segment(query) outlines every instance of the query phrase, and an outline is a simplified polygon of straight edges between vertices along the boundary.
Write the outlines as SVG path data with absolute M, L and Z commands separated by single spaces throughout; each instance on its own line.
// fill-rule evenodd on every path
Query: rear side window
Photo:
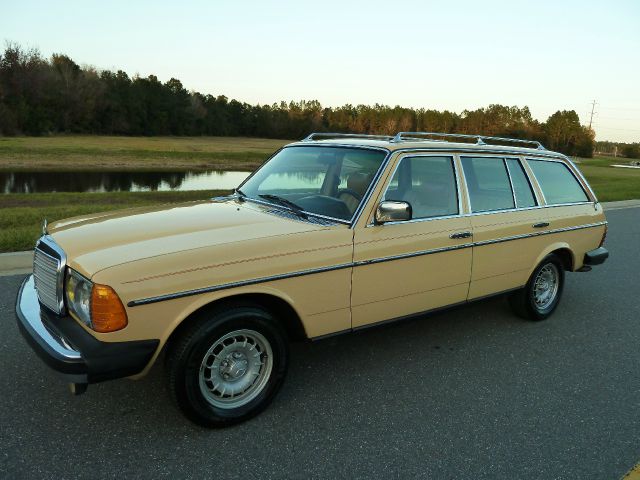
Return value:
M 509 178 L 503 158 L 491 157 L 462 157 L 461 159 L 470 198 L 472 212 L 480 212 L 510 209 L 515 207 Z
M 452 157 L 429 156 L 419 157 L 406 157 L 401 160 L 397 168 L 385 194 L 385 200 L 406 201 L 412 206 L 412 217 L 416 219 L 445 216 L 458 214 L 458 204 L 457 189 Z
M 519 208 L 531 207 L 536 206 L 536 201 L 530 184 L 522 166 L 518 159 L 506 159 L 506 162 L 511 179 L 516 200 L 516 207 Z
M 546 200 L 547 204 L 555 204 L 585 202 L 589 201 L 587 196 L 582 187 L 566 165 L 562 163 L 548 161 L 527 159 L 528 163 L 532 170 L 538 182 Z

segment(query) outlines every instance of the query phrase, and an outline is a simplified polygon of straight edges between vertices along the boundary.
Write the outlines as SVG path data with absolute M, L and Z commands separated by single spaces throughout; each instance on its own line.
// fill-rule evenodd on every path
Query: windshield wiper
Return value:
M 234 195 L 235 193 L 238 197 L 238 200 L 241 201 L 245 201 L 245 198 L 248 196 L 238 188 L 234 188 Z
M 302 218 L 308 219 L 308 216 L 303 210 L 300 206 L 289 200 L 283 197 L 277 195 L 269 194 L 260 194 L 259 197 L 269 200 L 274 201 L 280 204 L 285 206 L 292 211 Z

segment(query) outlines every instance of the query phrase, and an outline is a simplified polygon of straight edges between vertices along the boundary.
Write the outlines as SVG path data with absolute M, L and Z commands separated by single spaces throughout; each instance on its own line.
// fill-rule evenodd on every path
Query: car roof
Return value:
M 381 148 L 392 152 L 399 150 L 422 150 L 454 152 L 488 153 L 551 157 L 561 159 L 568 159 L 564 154 L 547 150 L 542 147 L 534 148 L 506 145 L 447 141 L 443 140 L 406 138 L 399 140 L 393 140 L 398 137 L 383 137 L 371 138 L 367 136 L 340 136 L 332 138 L 313 139 L 312 134 L 307 139 L 289 144 L 286 146 L 335 146 Z M 498 141 L 520 141 L 509 139 L 499 139 L 495 137 L 483 137 L 479 136 L 476 138 L 494 138 Z

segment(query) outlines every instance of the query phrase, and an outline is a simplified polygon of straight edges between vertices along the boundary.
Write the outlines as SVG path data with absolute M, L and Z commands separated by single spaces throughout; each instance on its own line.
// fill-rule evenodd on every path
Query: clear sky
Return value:
M 351 1 L 196 1 L 72 1 L 23 0 L 6 2 L 0 16 L 0 40 L 15 41 L 23 46 L 39 48 L 43 55 L 66 53 L 78 63 L 102 69 L 123 69 L 131 75 L 156 75 L 163 81 L 178 77 L 187 89 L 263 104 L 284 100 L 318 99 L 323 105 L 373 103 L 463 111 L 495 103 L 530 107 L 534 117 L 544 121 L 555 110 L 576 109 L 583 123 L 588 124 L 591 101 L 596 100 L 594 124 L 598 140 L 640 141 L 640 0 L 564 1 L 559 0 L 515 1 L 409 1 L 405 2 Z

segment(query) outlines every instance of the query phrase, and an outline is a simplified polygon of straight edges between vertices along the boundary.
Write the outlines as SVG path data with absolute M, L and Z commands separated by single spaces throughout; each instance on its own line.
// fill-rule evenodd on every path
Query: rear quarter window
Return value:
M 589 198 L 576 178 L 570 171 L 568 166 L 563 163 L 540 160 L 526 159 L 537 180 L 544 195 L 547 204 L 560 204 L 567 203 L 588 202 Z

